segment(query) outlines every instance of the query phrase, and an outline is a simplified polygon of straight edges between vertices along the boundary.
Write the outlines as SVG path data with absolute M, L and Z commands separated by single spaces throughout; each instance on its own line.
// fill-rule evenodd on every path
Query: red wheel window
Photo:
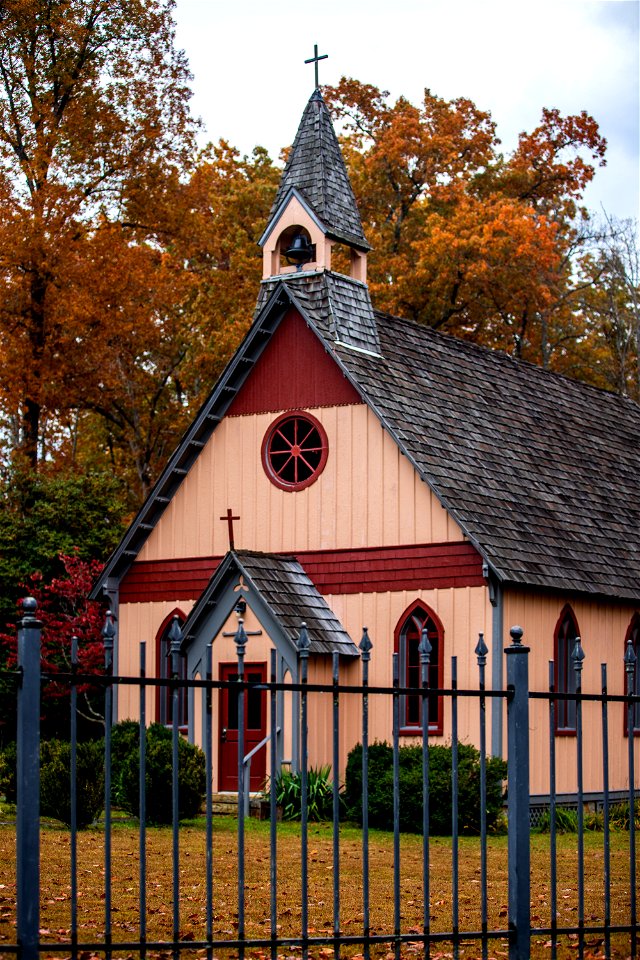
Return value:
M 328 452 L 328 444 L 326 434 L 321 424 L 308 413 L 288 413 L 278 418 L 269 428 L 263 440 L 262 455 L 264 468 L 269 478 L 275 485 L 287 490 L 299 490 L 313 483 L 324 469 Z

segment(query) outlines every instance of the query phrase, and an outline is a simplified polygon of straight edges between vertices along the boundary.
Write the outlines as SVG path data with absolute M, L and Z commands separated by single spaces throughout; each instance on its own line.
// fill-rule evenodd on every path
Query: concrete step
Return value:
M 237 816 L 237 804 L 238 800 L 237 793 L 229 792 L 219 792 L 212 795 L 212 811 L 214 815 Z M 252 793 L 250 796 L 250 815 L 258 819 L 267 819 L 269 812 L 269 805 L 261 793 Z

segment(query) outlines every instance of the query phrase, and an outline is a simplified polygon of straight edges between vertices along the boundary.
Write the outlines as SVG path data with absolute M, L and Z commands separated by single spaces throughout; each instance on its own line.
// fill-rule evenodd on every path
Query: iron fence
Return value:
M 425 629 L 419 647 L 421 676 L 422 820 L 421 876 L 410 876 L 414 898 L 422 900 L 421 928 L 403 927 L 403 868 L 400 823 L 400 700 L 417 692 L 400 686 L 398 656 L 394 654 L 392 687 L 372 686 L 368 680 L 372 643 L 365 629 L 360 645 L 361 681 L 358 685 L 341 683 L 339 655 L 334 653 L 331 684 L 309 682 L 309 637 L 303 624 L 298 637 L 298 683 L 277 682 L 275 653 L 267 682 L 255 685 L 245 679 L 244 661 L 248 639 L 241 622 L 236 635 L 237 681 L 213 680 L 211 644 L 203 679 L 180 679 L 179 662 L 181 635 L 177 619 L 170 633 L 172 676 L 164 680 L 145 676 L 146 646 L 141 643 L 139 676 L 113 676 L 112 671 L 115 625 L 109 613 L 103 631 L 106 669 L 103 677 L 80 675 L 75 643 L 70 674 L 55 674 L 57 684 L 67 683 L 70 691 L 70 910 L 68 934 L 53 942 L 43 940 L 40 928 L 40 690 L 50 677 L 40 669 L 40 631 L 35 601 L 27 598 L 18 632 L 16 864 L 17 941 L 0 940 L 0 953 L 17 954 L 24 960 L 38 960 L 42 954 L 68 956 L 78 960 L 96 952 L 106 957 L 170 953 L 176 960 L 186 951 L 203 951 L 209 960 L 222 951 L 232 951 L 240 958 L 254 951 L 268 952 L 274 960 L 293 949 L 306 958 L 331 949 L 335 957 L 356 953 L 367 959 L 382 949 L 393 953 L 394 960 L 419 948 L 427 958 L 446 941 L 454 958 L 469 949 L 487 959 L 492 941 L 505 941 L 512 960 L 529 958 L 532 940 L 547 939 L 548 955 L 555 958 L 564 937 L 574 937 L 578 956 L 585 957 L 588 937 L 600 937 L 606 957 L 612 954 L 612 935 L 623 936 L 629 956 L 637 957 L 637 940 L 634 724 L 640 698 L 634 692 L 635 653 L 630 643 L 625 651 L 626 695 L 607 693 L 607 669 L 603 666 L 601 693 L 583 694 L 580 681 L 584 655 L 579 639 L 572 654 L 577 688 L 570 694 L 556 692 L 552 664 L 548 691 L 529 690 L 528 653 L 520 627 L 513 627 L 505 652 L 507 664 L 506 690 L 486 690 L 485 668 L 488 651 L 481 634 L 477 645 L 478 685 L 473 689 L 458 688 L 456 659 L 452 657 L 450 689 L 429 688 L 430 643 Z M 269 730 L 263 746 L 269 747 L 271 785 L 278 778 L 278 699 L 285 691 L 298 696 L 301 794 L 300 821 L 300 929 L 293 936 L 282 936 L 279 855 L 283 843 L 274 788 L 269 791 L 269 895 L 268 936 L 247 934 L 247 853 L 252 853 L 245 830 L 246 776 L 244 698 L 258 686 L 268 698 Z M 309 703 L 316 696 L 330 696 L 332 771 L 340 771 L 341 707 L 346 697 L 359 699 L 362 753 L 362 813 L 359 882 L 361 909 L 357 930 L 346 931 L 343 904 L 340 782 L 336 774 L 332 788 L 332 928 L 319 932 L 310 925 L 309 770 Z M 78 920 L 77 689 L 87 682 L 104 686 L 106 718 L 104 744 L 104 814 L 102 820 L 104 928 L 99 939 L 83 940 Z M 113 842 L 111 713 L 115 686 L 135 686 L 139 699 L 139 779 L 137 936 L 126 940 L 113 937 Z M 147 692 L 158 685 L 169 686 L 173 697 L 172 762 L 171 889 L 166 892 L 171 912 L 171 938 L 159 940 L 148 937 L 146 766 Z M 186 687 L 202 700 L 206 780 L 205 823 L 204 916 L 201 939 L 181 940 L 178 696 Z M 238 750 L 236 931 L 223 933 L 216 927 L 213 795 L 213 693 L 232 686 L 238 698 Z M 393 791 L 391 925 L 386 931 L 372 925 L 369 735 L 372 698 L 392 699 Z M 459 750 L 458 707 L 466 697 L 476 701 L 479 716 L 480 810 L 479 925 L 468 930 L 460 922 Z M 449 698 L 452 748 L 451 883 L 451 924 L 434 924 L 433 865 L 430 807 L 435 801 L 430 788 L 429 696 Z M 508 909 L 501 923 L 490 922 L 491 891 L 488 865 L 486 703 L 494 697 L 506 702 L 508 753 Z M 575 850 L 577 869 L 575 924 L 562 923 L 559 911 L 555 717 L 558 702 L 569 697 L 576 704 L 576 794 L 573 799 L 578 825 Z M 546 926 L 532 919 L 529 731 L 531 701 L 546 701 L 549 716 L 550 920 Z M 603 753 L 602 792 L 603 916 L 596 920 L 585 913 L 585 841 L 583 769 L 584 736 L 583 705 L 590 701 L 600 704 Z M 618 890 L 612 882 L 609 819 L 609 706 L 613 701 L 626 704 L 628 761 L 629 855 L 628 888 Z M 620 921 L 620 900 L 628 896 L 628 910 Z M 612 896 L 616 905 L 616 921 L 612 921 Z

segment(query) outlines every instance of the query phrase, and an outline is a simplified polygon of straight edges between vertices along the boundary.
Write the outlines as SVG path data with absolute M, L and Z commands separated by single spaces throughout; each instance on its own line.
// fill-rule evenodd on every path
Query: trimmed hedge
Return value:
M 172 822 L 172 730 L 159 723 L 153 723 L 146 730 L 146 768 L 145 772 L 146 796 L 146 822 L 150 824 L 168 824 Z M 139 813 L 139 726 L 131 721 L 124 721 L 113 729 L 114 750 L 113 777 L 113 793 L 119 805 L 136 817 Z M 205 756 L 202 750 L 180 737 L 178 743 L 178 757 L 179 819 L 195 817 L 200 809 L 206 790 Z
M 393 748 L 386 742 L 377 742 L 369 746 L 368 807 L 370 826 L 387 830 L 393 828 Z M 429 783 L 430 787 L 429 832 L 433 835 L 450 835 L 452 831 L 452 746 L 429 745 Z M 422 833 L 422 746 L 404 746 L 399 749 L 400 828 L 402 832 Z M 458 830 L 464 834 L 478 834 L 480 830 L 480 753 L 473 745 L 460 743 L 458 747 Z M 350 751 L 347 762 L 344 798 L 347 818 L 362 824 L 362 747 L 359 743 Z M 487 786 L 487 829 L 495 829 L 500 820 L 504 795 L 502 781 L 506 778 L 507 768 L 506 762 L 497 758 L 487 758 L 486 768 Z

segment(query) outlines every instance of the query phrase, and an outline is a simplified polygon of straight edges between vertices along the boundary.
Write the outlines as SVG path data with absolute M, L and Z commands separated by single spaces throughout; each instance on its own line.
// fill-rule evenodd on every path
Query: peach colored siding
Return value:
M 235 525 L 237 547 L 273 552 L 374 546 L 464 540 L 462 532 L 422 481 L 365 404 L 311 410 L 326 429 L 329 441 L 329 457 L 323 473 L 313 485 L 294 493 L 278 489 L 267 479 L 261 464 L 262 439 L 275 414 L 227 417 L 217 428 L 141 551 L 139 560 L 220 555 L 228 550 L 227 524 L 219 519 L 229 506 L 241 518 Z
M 582 674 L 582 688 L 585 693 L 601 693 L 601 663 L 608 663 L 608 689 L 610 694 L 624 694 L 624 640 L 635 608 L 626 605 L 558 597 L 541 596 L 522 591 L 510 591 L 505 596 L 505 631 L 508 643 L 509 627 L 517 623 L 524 629 L 523 642 L 530 647 L 530 689 L 548 691 L 549 661 L 554 657 L 553 642 L 556 625 L 566 602 L 570 601 L 578 623 L 585 656 Z M 543 793 L 548 780 L 549 760 L 549 736 L 548 703 L 544 701 L 531 701 L 530 725 L 532 793 Z M 584 747 L 584 785 L 586 791 L 598 791 L 602 783 L 602 745 L 601 708 L 598 703 L 583 705 Z M 624 706 L 612 703 L 609 707 L 610 780 L 612 789 L 621 789 L 628 785 L 627 740 L 623 734 Z M 576 790 L 576 737 L 559 735 L 555 740 L 558 793 Z M 635 738 L 636 787 L 640 785 L 640 738 Z
M 144 604 L 121 604 L 118 616 L 118 654 L 117 669 L 120 674 L 126 676 L 138 676 L 140 663 L 140 641 L 146 641 L 146 672 L 149 677 L 156 676 L 156 636 L 163 622 L 176 608 L 187 615 L 193 604 L 192 600 L 163 601 Z M 139 719 L 139 695 L 138 688 L 124 685 L 118 688 L 118 719 Z M 150 723 L 155 720 L 155 692 L 150 688 L 147 693 L 147 716 Z

